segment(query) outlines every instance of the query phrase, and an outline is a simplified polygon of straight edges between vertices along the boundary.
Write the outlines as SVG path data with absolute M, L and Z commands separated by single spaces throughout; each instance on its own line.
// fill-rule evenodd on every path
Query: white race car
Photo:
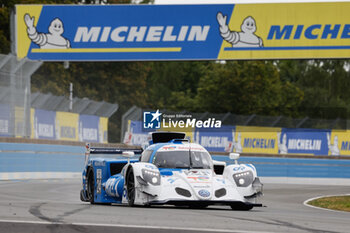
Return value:
M 213 160 L 205 148 L 200 145 L 187 142 L 184 133 L 157 132 L 152 134 L 151 145 L 144 150 L 130 150 L 111 148 L 88 148 L 86 164 L 83 174 L 83 188 L 81 192 L 81 200 L 93 203 L 124 203 L 131 206 L 138 205 L 162 205 L 166 204 L 180 206 L 188 206 L 196 208 L 204 208 L 210 205 L 227 205 L 236 210 L 249 210 L 253 208 L 262 206 L 257 200 L 262 193 L 262 186 L 254 166 L 250 164 L 237 164 L 239 154 L 231 153 L 230 158 L 236 161 L 235 164 L 227 165 L 223 162 Z M 127 158 L 143 152 L 138 160 L 126 159 L 122 160 L 113 158 L 89 158 L 90 153 L 115 154 L 121 154 Z

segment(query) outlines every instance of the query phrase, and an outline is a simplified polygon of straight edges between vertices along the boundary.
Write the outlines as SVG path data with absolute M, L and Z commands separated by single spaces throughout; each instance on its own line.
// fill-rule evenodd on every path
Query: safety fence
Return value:
M 10 54 L 8 55 L 0 54 L 0 134 L 20 135 L 24 137 L 30 135 L 30 111 L 31 103 L 30 99 L 31 93 L 31 75 L 41 66 L 42 62 L 34 61 L 25 58 L 20 60 L 18 60 L 16 56 Z
M 25 58 L 19 60 L 14 54 L 0 54 L 0 137 L 14 137 L 63 140 L 73 141 L 108 142 L 107 136 L 108 118 L 116 112 L 118 108 L 118 104 L 91 100 L 87 98 L 83 98 L 60 96 L 55 96 L 51 94 L 35 93 L 31 93 L 31 76 L 43 63 Z M 73 95 L 73 87 L 71 83 L 71 92 Z
M 52 111 L 30 108 L 30 131 L 30 138 L 37 139 L 65 140 L 72 141 L 82 141 L 108 143 L 107 133 L 108 127 L 108 117 L 101 117 L 93 115 L 88 115 L 66 112 Z M 12 117 L 11 109 L 8 105 L 0 104 L 0 136 L 9 137 L 15 136 L 16 137 L 21 137 L 23 136 L 20 130 L 15 130 L 15 132 L 10 132 L 11 124 L 14 124 L 15 129 L 21 129 L 24 122 L 20 119 L 25 119 L 18 117 Z M 15 107 L 14 115 L 23 114 L 23 108 Z

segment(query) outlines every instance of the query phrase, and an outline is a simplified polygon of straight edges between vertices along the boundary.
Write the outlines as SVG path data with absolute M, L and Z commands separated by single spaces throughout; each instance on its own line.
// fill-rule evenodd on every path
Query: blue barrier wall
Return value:
M 259 176 L 268 177 L 296 177 L 319 178 L 350 178 L 350 160 L 322 159 L 294 158 L 260 157 L 246 157 L 242 156 L 239 160 L 239 163 L 252 163 L 256 168 L 258 172 Z M 224 161 L 228 163 L 234 163 L 226 156 L 219 156 L 217 155 L 212 158 L 219 161 Z
M 23 151 L 38 152 L 51 152 L 66 153 L 77 154 L 75 153 L 81 154 L 85 153 L 85 147 L 79 146 L 56 145 L 39 144 L 19 143 L 0 143 L 0 152 L 8 151 L 15 152 Z
M 0 143 L 0 173 L 21 172 L 81 172 L 84 165 L 84 157 L 85 147 L 77 146 L 46 145 L 42 144 L 9 143 Z
M 0 173 L 31 172 L 72 172 L 81 173 L 84 165 L 84 157 L 85 147 L 77 146 L 48 145 L 34 144 L 5 143 L 0 143 Z M 322 178 L 350 178 L 350 160 L 330 159 L 287 158 L 265 157 L 246 157 L 243 156 L 239 159 L 239 163 L 251 163 L 256 166 L 259 176 L 266 177 L 299 177 Z M 213 159 L 230 163 L 234 162 L 226 156 L 214 155 Z

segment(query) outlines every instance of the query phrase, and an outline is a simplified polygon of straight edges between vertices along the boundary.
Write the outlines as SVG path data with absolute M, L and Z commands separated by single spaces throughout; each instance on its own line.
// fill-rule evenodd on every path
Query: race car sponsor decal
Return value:
M 241 171 L 245 170 L 246 167 L 244 166 L 236 166 L 238 167 L 234 167 L 233 170 L 234 171 Z
M 94 166 L 105 166 L 105 161 L 94 161 Z M 99 168 L 99 170 L 100 170 L 100 169 Z
M 211 172 L 207 170 L 184 170 L 184 173 L 188 176 L 192 176 L 190 175 L 194 176 L 196 175 L 199 176 L 210 176 L 211 174 Z
M 225 184 L 225 179 L 217 178 L 216 177 L 216 181 L 221 183 L 224 184 Z
M 210 182 L 210 177 L 208 176 L 188 176 L 187 179 L 188 179 L 190 183 L 197 182 L 203 182 L 205 183 Z
M 164 150 L 175 150 L 176 148 L 176 146 L 165 146 L 160 149 Z
M 108 179 L 105 185 L 105 190 L 109 196 L 120 197 L 122 194 L 123 196 L 123 188 L 124 184 L 123 179 L 120 175 L 119 177 L 111 178 Z
M 158 168 L 154 165 L 152 164 L 145 164 L 144 166 L 147 168 L 155 170 L 156 169 Z
M 167 151 L 171 150 L 171 151 L 175 150 L 182 151 L 190 151 L 188 150 L 195 151 L 207 151 L 204 148 L 197 145 L 192 144 L 190 145 L 186 145 L 181 144 L 177 145 L 167 145 L 162 147 L 157 151 Z
M 203 189 L 198 191 L 199 196 L 204 197 L 209 197 L 210 196 L 210 192 L 207 190 Z
M 168 178 L 167 181 L 171 184 L 175 182 L 175 181 L 179 179 L 177 178 Z

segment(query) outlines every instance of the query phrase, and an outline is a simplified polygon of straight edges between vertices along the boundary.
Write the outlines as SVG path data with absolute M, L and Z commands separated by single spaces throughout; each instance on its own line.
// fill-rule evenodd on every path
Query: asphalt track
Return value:
M 168 206 L 158 207 L 137 207 L 133 208 L 117 205 L 110 206 L 104 205 L 91 205 L 87 203 L 82 203 L 79 198 L 80 179 L 58 180 L 1 181 L 0 182 L 0 232 L 65 232 L 69 233 L 78 232 L 118 232 L 173 233 L 186 232 L 190 233 L 203 232 L 303 232 L 311 232 L 315 233 L 322 232 L 350 232 L 350 213 L 317 209 L 302 205 L 304 201 L 315 196 L 350 193 L 350 186 L 307 185 L 279 184 L 265 184 L 263 202 L 268 207 L 256 208 L 250 211 L 233 211 L 227 207 L 211 207 L 204 209 L 177 208 Z

